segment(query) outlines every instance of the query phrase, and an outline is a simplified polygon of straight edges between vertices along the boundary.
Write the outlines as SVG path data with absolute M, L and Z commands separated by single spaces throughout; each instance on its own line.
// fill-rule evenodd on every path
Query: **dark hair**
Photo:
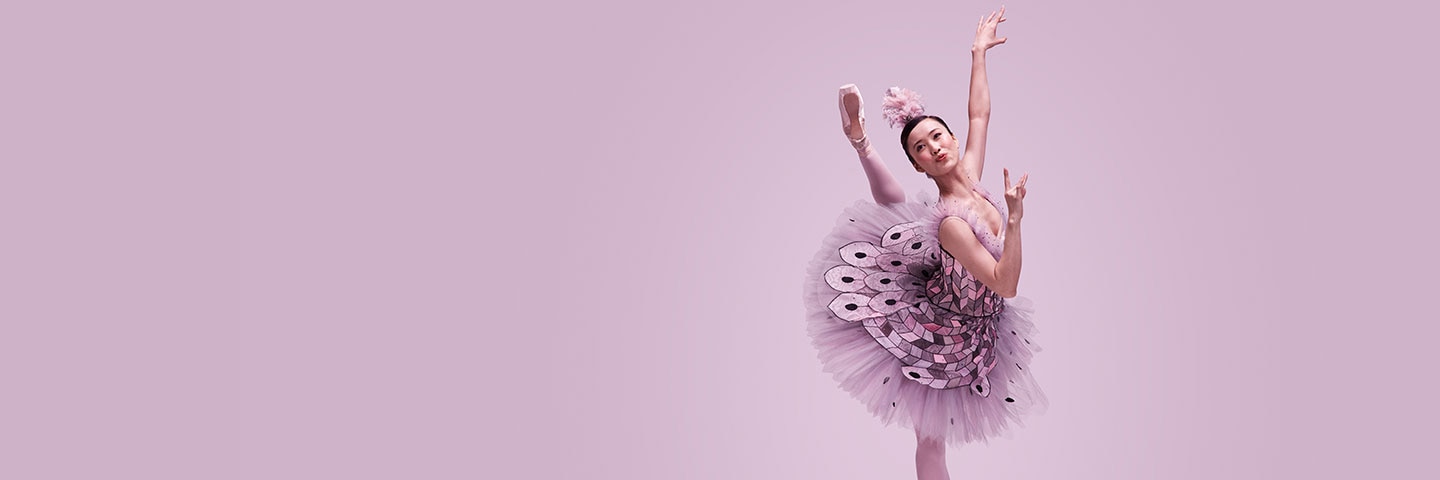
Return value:
M 953 133 L 943 119 L 937 116 L 927 115 L 911 118 L 905 125 L 901 132 L 900 140 L 902 145 L 902 150 L 906 153 L 907 157 L 913 165 L 915 161 L 907 143 L 909 135 L 918 123 L 926 119 L 934 119 L 944 126 L 947 132 L 953 135 Z

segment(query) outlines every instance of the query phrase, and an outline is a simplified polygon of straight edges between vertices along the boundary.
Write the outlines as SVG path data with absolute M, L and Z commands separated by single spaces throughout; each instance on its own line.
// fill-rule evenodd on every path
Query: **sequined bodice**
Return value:
M 973 316 L 983 316 L 997 314 L 1003 307 L 1003 300 L 1001 296 L 986 286 L 956 262 L 952 256 L 941 248 L 939 273 L 926 281 L 926 296 L 936 305 L 958 314 Z M 947 216 L 955 216 L 967 222 L 980 242 L 997 261 L 1003 249 L 1004 228 L 1002 223 L 1000 235 L 996 237 L 977 212 L 972 209 L 963 210 L 952 208 L 942 202 L 937 202 L 936 207 L 942 219 Z M 997 209 L 1002 219 L 1008 215 L 1006 205 L 996 201 L 982 190 L 976 190 Z

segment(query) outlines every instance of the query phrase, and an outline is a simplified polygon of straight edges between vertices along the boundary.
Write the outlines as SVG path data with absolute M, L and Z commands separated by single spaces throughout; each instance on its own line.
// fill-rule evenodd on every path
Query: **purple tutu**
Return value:
M 995 236 L 975 212 L 938 206 L 933 197 L 919 200 L 884 206 L 862 200 L 844 211 L 807 269 L 804 292 L 808 329 L 824 371 L 832 374 L 842 387 L 888 425 L 897 423 L 926 437 L 943 438 L 952 445 L 987 440 L 1006 431 L 1010 424 L 1047 408 L 1047 399 L 1027 368 L 1033 354 L 1041 349 L 1035 344 L 1031 302 L 1020 297 L 1004 299 L 974 278 L 938 245 L 938 225 L 949 215 L 965 220 L 991 255 L 998 259 L 1003 249 L 1004 230 Z M 1008 208 L 979 187 L 975 188 L 1006 218 Z

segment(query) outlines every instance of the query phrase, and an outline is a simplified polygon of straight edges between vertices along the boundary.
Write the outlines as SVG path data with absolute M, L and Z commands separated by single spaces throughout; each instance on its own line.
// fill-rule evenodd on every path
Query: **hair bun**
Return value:
M 890 87 L 886 92 L 882 105 L 883 116 L 893 128 L 901 128 L 913 118 L 925 116 L 925 110 L 918 94 L 911 90 L 898 87 Z

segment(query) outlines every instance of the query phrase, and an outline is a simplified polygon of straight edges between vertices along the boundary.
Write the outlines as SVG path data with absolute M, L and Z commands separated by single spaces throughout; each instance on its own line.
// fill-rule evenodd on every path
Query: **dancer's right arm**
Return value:
M 883 205 L 905 202 L 905 195 L 903 188 L 890 172 L 875 149 L 866 142 L 864 148 L 857 150 L 861 164 L 868 180 L 875 203 Z
M 1003 7 L 999 11 L 982 18 L 977 26 L 976 38 L 971 50 L 972 60 L 968 112 L 969 124 L 964 152 L 961 159 L 962 166 L 975 182 L 979 182 L 982 178 L 986 152 L 986 144 L 990 119 L 991 105 L 986 68 L 986 53 L 990 48 L 1004 43 L 1006 38 L 996 38 L 998 25 L 1006 20 Z

